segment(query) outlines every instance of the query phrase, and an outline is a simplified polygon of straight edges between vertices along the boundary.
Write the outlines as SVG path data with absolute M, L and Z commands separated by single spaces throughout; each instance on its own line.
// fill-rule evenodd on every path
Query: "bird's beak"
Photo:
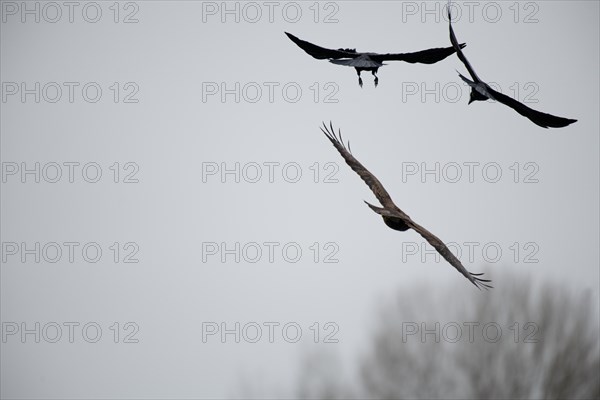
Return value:
M 470 98 L 468 103 L 469 105 L 475 100 L 473 98 Z

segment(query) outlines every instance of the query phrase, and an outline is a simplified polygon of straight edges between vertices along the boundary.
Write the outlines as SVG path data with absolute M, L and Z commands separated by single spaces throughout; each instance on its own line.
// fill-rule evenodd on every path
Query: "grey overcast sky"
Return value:
M 468 90 L 456 75 L 467 71 L 455 55 L 432 66 L 390 62 L 379 70 L 379 87 L 374 88 L 371 74 L 363 73 L 364 87 L 360 89 L 353 69 L 310 58 L 284 35 L 284 30 L 320 46 L 380 52 L 407 52 L 450 45 L 444 1 L 222 2 L 183 1 L 1 2 L 1 242 L 2 398 L 225 397 L 244 395 L 249 387 L 261 396 L 285 394 L 293 384 L 303 352 L 326 350 L 349 360 L 364 347 L 378 304 L 400 290 L 423 286 L 423 297 L 448 284 L 464 292 L 477 290 L 426 246 L 416 232 L 392 232 L 362 201 L 375 201 L 365 184 L 349 169 L 318 128 L 322 121 L 332 121 L 351 142 L 354 155 L 381 180 L 401 209 L 459 251 L 466 267 L 493 279 L 513 269 L 533 284 L 548 278 L 575 291 L 590 290 L 596 303 L 599 291 L 599 5 L 598 1 L 456 2 L 455 31 L 479 77 L 537 110 L 579 120 L 568 128 L 544 130 L 502 104 L 477 102 L 468 106 Z

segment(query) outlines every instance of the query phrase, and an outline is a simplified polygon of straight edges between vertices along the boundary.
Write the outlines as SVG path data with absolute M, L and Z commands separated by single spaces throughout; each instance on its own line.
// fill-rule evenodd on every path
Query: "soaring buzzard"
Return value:
M 321 129 L 347 163 L 362 179 L 369 187 L 383 207 L 383 208 L 375 206 L 365 201 L 365 202 L 373 211 L 382 216 L 385 224 L 392 229 L 400 231 L 405 231 L 409 229 L 413 229 L 418 233 L 431 245 L 436 249 L 438 253 L 472 283 L 477 287 L 492 288 L 492 286 L 486 284 L 491 281 L 479 277 L 483 274 L 470 273 L 439 238 L 415 222 L 406 214 L 401 209 L 395 205 L 390 196 L 378 179 L 363 166 L 351 153 L 350 146 L 346 147 L 342 140 L 341 131 L 336 135 L 331 122 L 329 129 L 324 122 Z
M 459 73 L 460 78 L 471 87 L 469 104 L 475 101 L 495 100 L 514 109 L 515 111 L 531 120 L 535 124 L 544 128 L 550 127 L 555 128 L 565 127 L 577 121 L 578 120 L 560 117 L 534 110 L 512 98 L 494 90 L 479 78 L 470 64 L 464 55 L 454 33 L 451 22 L 450 7 L 448 7 L 448 13 L 450 36 L 451 43 L 456 51 L 459 58 L 465 66 L 474 81 L 470 80 Z
M 454 47 L 436 48 L 410 53 L 385 54 L 369 53 L 362 53 L 358 52 L 354 49 L 340 49 L 334 50 L 321 47 L 300 39 L 290 33 L 284 32 L 289 38 L 308 54 L 317 59 L 328 59 L 331 63 L 353 67 L 355 68 L 359 78 L 359 84 L 362 88 L 363 83 L 361 77 L 361 71 L 369 71 L 373 74 L 375 86 L 379 85 L 378 84 L 377 70 L 384 65 L 383 61 L 404 61 L 410 63 L 414 63 L 433 64 L 446 58 L 455 52 Z M 461 49 L 466 44 L 460 44 Z

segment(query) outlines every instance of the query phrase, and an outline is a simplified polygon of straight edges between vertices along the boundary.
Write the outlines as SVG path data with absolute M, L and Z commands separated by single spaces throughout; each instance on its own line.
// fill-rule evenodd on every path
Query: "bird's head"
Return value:
M 470 96 L 468 104 L 470 104 L 475 101 L 477 100 L 475 94 L 474 90 L 473 92 L 472 90 L 470 93 Z
M 474 88 L 473 87 L 470 93 L 470 96 L 468 104 L 470 104 L 475 101 L 484 101 L 488 99 L 489 98 L 485 95 L 479 92 Z

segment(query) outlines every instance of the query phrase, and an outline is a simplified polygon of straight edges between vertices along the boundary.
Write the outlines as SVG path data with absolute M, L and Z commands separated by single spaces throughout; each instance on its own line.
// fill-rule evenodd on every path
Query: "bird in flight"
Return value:
M 473 82 L 458 72 L 461 79 L 468 84 L 471 88 L 469 103 L 470 104 L 474 101 L 484 101 L 489 99 L 497 101 L 512 108 L 521 115 L 528 118 L 535 124 L 544 128 L 550 127 L 555 128 L 565 127 L 577 121 L 578 120 L 560 117 L 534 110 L 514 99 L 508 96 L 496 91 L 478 77 L 470 63 L 466 58 L 459 45 L 452 27 L 450 8 L 448 6 L 448 14 L 450 35 L 450 39 L 453 46 L 457 53 L 458 57 L 466 67 L 473 80 Z
M 300 39 L 286 31 L 285 33 L 291 40 L 308 54 L 317 59 L 327 59 L 334 64 L 355 67 L 361 88 L 363 84 L 361 76 L 361 71 L 366 71 L 371 72 L 374 77 L 374 83 L 376 88 L 378 84 L 378 80 L 377 73 L 378 69 L 384 65 L 383 61 L 404 61 L 410 63 L 414 63 L 433 64 L 446 58 L 451 55 L 456 51 L 454 47 L 436 48 L 410 53 L 383 54 L 373 53 L 365 53 L 357 52 L 356 49 L 327 49 Z M 461 43 L 460 48 L 466 45 Z
M 377 178 L 370 172 L 352 155 L 349 142 L 347 148 L 343 141 L 340 129 L 337 136 L 331 122 L 329 128 L 324 122 L 321 130 L 326 136 L 351 168 L 369 187 L 383 207 L 378 207 L 365 201 L 365 202 L 373 211 L 382 216 L 385 224 L 392 229 L 400 231 L 404 231 L 412 229 L 418 233 L 432 246 L 436 249 L 439 254 L 472 283 L 477 287 L 492 288 L 489 284 L 490 280 L 479 278 L 483 274 L 472 273 L 466 270 L 460 261 L 448 248 L 443 241 L 423 227 L 416 223 L 395 204 L 386 190 Z

